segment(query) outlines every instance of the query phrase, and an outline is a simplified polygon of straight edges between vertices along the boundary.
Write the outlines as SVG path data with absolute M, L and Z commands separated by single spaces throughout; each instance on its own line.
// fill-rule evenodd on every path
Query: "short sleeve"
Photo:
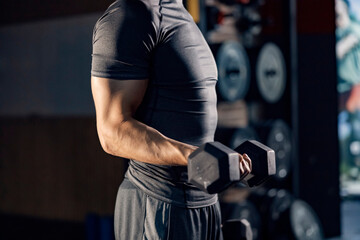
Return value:
M 152 19 L 151 13 L 146 6 L 139 1 L 125 1 L 130 3 L 116 6 L 112 5 L 98 21 L 94 27 L 93 38 L 92 65 L 91 74 L 92 76 L 116 79 L 120 80 L 135 79 L 143 79 L 148 78 L 150 57 L 156 37 L 156 31 Z

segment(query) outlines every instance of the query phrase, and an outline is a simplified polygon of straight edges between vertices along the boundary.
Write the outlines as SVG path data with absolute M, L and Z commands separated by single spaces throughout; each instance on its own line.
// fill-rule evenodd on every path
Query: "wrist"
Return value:
M 183 157 L 183 164 L 181 165 L 187 165 L 188 163 L 188 159 L 191 153 L 192 154 L 198 147 L 192 145 L 186 144 L 182 144 L 180 149 L 181 153 L 181 154 Z

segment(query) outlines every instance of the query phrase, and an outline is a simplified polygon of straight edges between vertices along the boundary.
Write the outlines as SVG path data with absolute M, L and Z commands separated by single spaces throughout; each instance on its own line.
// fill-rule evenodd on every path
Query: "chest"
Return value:
M 154 83 L 163 84 L 183 84 L 196 82 L 206 80 L 217 80 L 217 67 L 212 53 L 202 34 L 196 25 L 192 20 L 190 14 L 182 14 L 181 17 L 177 17 L 163 16 L 163 19 L 161 29 L 159 36 L 161 39 L 159 44 L 157 45 L 152 54 L 151 79 Z

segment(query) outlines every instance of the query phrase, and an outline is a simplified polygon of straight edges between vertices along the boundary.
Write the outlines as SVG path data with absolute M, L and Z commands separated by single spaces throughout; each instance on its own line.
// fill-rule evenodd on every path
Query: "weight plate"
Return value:
M 217 54 L 216 59 L 217 64 L 218 68 L 218 76 L 219 80 L 217 85 L 218 87 L 218 91 L 222 98 L 226 101 L 233 101 L 244 98 L 249 89 L 250 81 L 250 69 L 249 60 L 247 54 L 245 50 L 239 42 L 226 42 L 222 44 Z
M 261 189 L 257 189 L 250 194 L 249 200 L 254 203 L 260 214 L 262 219 L 262 234 L 265 240 L 282 239 L 289 239 L 287 238 L 283 238 L 283 233 L 287 234 L 286 233 L 289 228 L 290 230 L 288 213 L 291 205 L 293 201 L 293 197 L 287 190 L 279 189 L 267 189 L 263 188 Z
M 256 67 L 256 74 L 257 84 L 261 95 L 266 101 L 270 103 L 274 103 L 278 101 L 282 96 L 284 92 L 286 84 L 286 67 L 284 58 L 280 49 L 278 46 L 272 43 L 267 43 L 261 49 L 257 60 Z
M 322 229 L 321 224 L 316 214 L 312 208 L 305 202 L 301 200 L 295 200 L 292 205 L 290 209 L 290 219 L 292 230 L 296 240 L 319 240 L 323 239 L 323 233 Z
M 291 170 L 292 139 L 290 127 L 282 120 L 275 120 L 273 123 L 268 135 L 266 144 L 275 151 L 276 161 L 276 168 L 277 168 L 275 177 L 278 179 L 285 179 L 289 174 Z
M 230 148 L 234 149 L 247 140 L 258 140 L 258 138 L 256 132 L 253 128 L 249 127 L 245 127 L 247 128 L 239 128 L 235 130 L 234 131 L 232 136 L 230 140 Z
M 275 223 L 278 224 L 281 222 L 281 215 L 287 211 L 290 207 L 293 201 L 293 197 L 287 190 L 281 189 L 270 189 L 267 194 L 267 197 L 272 200 L 271 201 L 269 219 L 269 224 Z M 274 227 L 270 224 L 269 231 L 273 230 Z

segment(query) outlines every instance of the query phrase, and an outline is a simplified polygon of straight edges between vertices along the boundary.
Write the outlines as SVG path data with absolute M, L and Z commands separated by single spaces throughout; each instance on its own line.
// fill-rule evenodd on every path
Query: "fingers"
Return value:
M 250 158 L 247 154 L 243 154 L 243 157 L 247 164 L 249 168 L 249 172 L 253 171 L 252 170 L 252 162 Z
M 244 159 L 242 155 L 239 155 L 239 163 L 240 171 L 241 175 L 245 174 L 245 170 L 244 166 L 243 162 L 244 164 Z
M 243 179 L 250 173 L 252 169 L 252 165 L 250 157 L 246 154 L 241 155 L 240 153 L 239 155 L 239 166 L 241 175 L 241 179 Z

